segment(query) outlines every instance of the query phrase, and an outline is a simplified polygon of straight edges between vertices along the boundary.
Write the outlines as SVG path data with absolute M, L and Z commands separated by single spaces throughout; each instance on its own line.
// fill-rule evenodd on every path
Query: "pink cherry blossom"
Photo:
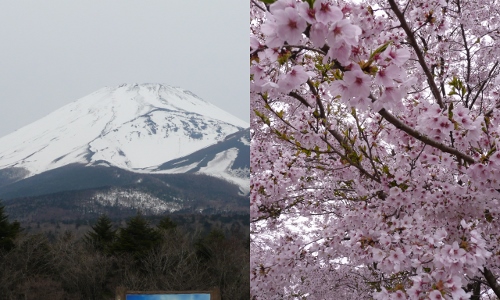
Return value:
M 268 59 L 273 61 L 278 59 L 279 55 L 279 53 L 277 50 L 277 48 L 268 48 L 263 51 L 261 51 L 258 53 L 259 59 L 264 60 Z
M 296 8 L 297 6 L 297 1 L 295 0 L 279 0 L 277 1 L 276 1 L 270 5 L 270 12 L 274 14 L 276 12 L 278 12 L 290 7 L 291 8 Z
M 313 6 L 316 12 L 315 14 L 316 18 L 317 21 L 323 23 L 323 24 L 327 24 L 331 22 L 335 23 L 343 19 L 343 14 L 341 10 L 337 7 L 336 6 L 332 6 L 327 0 L 316 0 Z
M 441 293 L 441 292 L 437 290 L 432 290 L 434 291 L 430 292 L 429 297 L 430 300 L 441 300 L 445 299 Z
M 310 7 L 310 5 L 306 2 L 301 2 L 303 3 L 299 3 L 298 8 L 299 15 L 303 18 L 310 24 L 314 24 L 316 23 L 315 14 L 316 16 L 316 11 L 315 9 Z
M 261 32 L 267 36 L 265 44 L 269 47 L 274 48 L 282 46 L 285 40 L 279 37 L 278 38 L 277 29 L 277 25 L 275 21 L 275 19 L 273 15 L 267 12 L 267 16 L 266 21 L 261 27 Z
M 254 51 L 260 48 L 261 46 L 260 42 L 259 41 L 256 37 L 251 37 L 250 42 L 250 47 L 251 51 Z
M 406 300 L 407 298 L 404 292 L 400 290 L 398 290 L 393 294 L 392 299 L 397 300 Z
M 393 47 L 389 47 L 384 51 L 383 56 L 398 66 L 402 66 L 410 57 L 410 53 L 408 49 L 407 48 L 395 49 Z
M 314 46 L 318 47 L 322 47 L 325 45 L 326 41 L 326 37 L 328 32 L 328 26 L 322 23 L 315 23 L 311 26 L 310 35 L 310 39 Z M 346 61 L 349 56 L 348 54 L 347 57 L 342 60 Z
M 500 66 L 495 58 L 500 56 L 500 12 L 495 1 L 447 1 L 369 0 L 362 2 L 323 0 L 289 0 L 267 1 L 251 0 L 251 56 L 250 73 L 251 122 L 250 265 L 250 298 L 255 299 L 463 299 L 500 296 L 495 279 L 500 277 L 500 125 Z
M 405 92 L 404 88 L 392 86 L 386 86 L 379 98 L 377 102 L 378 102 L 377 105 L 380 105 L 385 108 L 390 109 L 397 107 L 397 102 L 400 102 L 401 100 L 404 96 Z
M 374 293 L 374 299 L 379 299 L 381 300 L 386 299 L 390 299 L 391 296 L 390 295 L 388 291 L 383 287 L 382 287 L 380 292 Z
M 350 46 L 344 42 L 340 42 L 335 45 L 335 46 L 330 48 L 328 53 L 327 54 L 324 59 L 324 62 L 327 62 L 329 58 L 332 59 L 337 60 L 340 64 L 345 65 L 349 65 L 350 61 L 350 58 L 352 51 Z
M 346 91 L 344 96 L 348 98 L 354 97 L 358 98 L 363 97 L 367 97 L 370 95 L 371 77 L 363 72 L 359 67 L 360 66 L 355 65 L 351 71 L 345 72 L 344 77 L 344 81 L 347 87 L 347 91 Z
M 456 241 L 450 246 L 445 246 L 442 251 L 450 261 L 456 261 L 465 262 L 465 255 L 467 252 L 463 249 L 459 248 L 457 241 Z
M 367 111 L 372 104 L 371 99 L 367 97 L 357 97 L 350 100 L 350 105 L 360 110 L 361 111 Z
M 357 45 L 358 41 L 358 38 L 361 33 L 361 29 L 356 25 L 352 25 L 350 21 L 346 19 L 343 19 L 332 26 L 328 34 L 327 38 L 329 46 L 335 48 L 338 44 L 345 43 L 350 46 Z
M 373 248 L 372 247 L 373 259 L 375 262 L 379 262 L 383 260 L 386 256 L 386 254 L 381 249 Z
M 335 97 L 340 97 L 344 103 L 346 103 L 350 100 L 349 93 L 348 94 L 349 87 L 347 83 L 343 80 L 335 80 L 330 86 L 330 93 Z
M 446 281 L 445 285 L 447 288 L 453 299 L 469 299 L 471 295 L 471 294 L 466 292 L 461 288 L 462 286 L 462 282 L 461 278 L 457 276 L 453 276 L 453 277 Z
M 275 28 L 277 36 L 290 44 L 298 44 L 307 25 L 306 21 L 299 15 L 297 9 L 291 7 L 287 7 L 283 10 L 279 10 L 274 13 L 274 17 L 276 21 L 276 26 Z
M 395 272 L 399 272 L 401 268 L 401 266 L 406 258 L 406 257 L 400 248 L 396 248 L 395 250 L 391 250 L 387 259 L 390 260 L 394 267 Z
M 421 297 L 422 291 L 415 286 L 412 286 L 411 288 L 407 290 L 407 293 L 409 297 L 409 299 L 421 299 Z
M 395 85 L 396 84 L 395 80 L 400 81 L 402 77 L 402 74 L 400 68 L 399 68 L 395 65 L 392 64 L 387 67 L 382 69 L 377 72 L 374 82 L 382 86 L 387 86 L 391 87 Z
M 278 84 L 280 88 L 280 89 L 283 93 L 287 93 L 297 88 L 301 84 L 306 82 L 310 75 L 306 72 L 302 66 L 294 66 L 290 72 L 284 75 L 283 75 Z

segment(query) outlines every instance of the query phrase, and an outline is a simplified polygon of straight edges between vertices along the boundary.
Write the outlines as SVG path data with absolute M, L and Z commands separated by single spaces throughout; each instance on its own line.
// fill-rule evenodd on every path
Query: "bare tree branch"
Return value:
M 392 10 L 396 15 L 407 35 L 408 40 L 410 44 L 415 51 L 418 58 L 419 63 L 421 66 L 426 76 L 432 93 L 437 102 L 441 109 L 445 108 L 445 106 L 433 77 L 425 61 L 424 55 L 418 45 L 413 32 L 411 30 L 406 22 L 405 18 L 403 14 L 399 9 L 397 5 L 394 0 L 388 0 Z

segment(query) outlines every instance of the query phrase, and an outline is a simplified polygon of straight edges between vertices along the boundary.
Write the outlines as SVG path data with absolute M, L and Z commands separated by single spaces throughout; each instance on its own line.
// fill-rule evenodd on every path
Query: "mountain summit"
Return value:
M 86 166 L 103 166 L 114 167 L 138 173 L 179 173 L 191 170 L 204 171 L 192 161 L 191 167 L 177 168 L 184 162 L 181 158 L 218 144 L 223 144 L 227 137 L 242 131 L 250 125 L 184 89 L 158 84 L 125 84 L 117 87 L 106 87 L 69 104 L 38 120 L 0 139 L 0 170 L 11 170 L 10 174 L 18 180 L 71 164 L 82 164 Z M 230 166 L 235 160 L 238 147 L 224 150 L 214 157 Z M 248 180 L 236 182 L 243 190 L 247 190 Z M 248 145 L 249 137 L 242 135 L 239 139 L 242 145 Z M 172 160 L 178 162 L 167 167 Z M 205 168 L 205 174 L 211 173 Z M 241 179 L 241 174 L 234 176 Z

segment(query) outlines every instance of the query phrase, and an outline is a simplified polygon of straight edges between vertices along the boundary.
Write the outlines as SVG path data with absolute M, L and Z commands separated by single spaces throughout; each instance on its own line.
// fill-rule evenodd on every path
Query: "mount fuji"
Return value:
M 64 106 L 48 115 L 0 139 L 0 197 L 6 199 L 18 197 L 33 196 L 72 189 L 61 186 L 57 189 L 48 191 L 38 185 L 39 192 L 28 191 L 34 180 L 40 182 L 44 174 L 50 174 L 76 166 L 101 170 L 108 168 L 131 172 L 138 176 L 170 174 L 203 174 L 219 178 L 239 187 L 239 195 L 247 195 L 249 191 L 249 124 L 239 119 L 206 101 L 187 90 L 160 84 L 124 84 L 117 87 L 106 87 Z M 83 181 L 82 188 L 88 188 Z

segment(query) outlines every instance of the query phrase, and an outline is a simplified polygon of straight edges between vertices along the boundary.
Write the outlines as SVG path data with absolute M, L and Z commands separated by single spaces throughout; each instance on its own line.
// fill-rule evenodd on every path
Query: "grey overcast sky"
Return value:
M 186 89 L 238 117 L 248 122 L 249 118 L 248 31 L 249 1 L 240 0 L 60 0 L 0 1 L 0 137 L 10 133 L 32 122 L 69 103 L 106 86 L 117 86 L 123 83 L 161 83 Z

